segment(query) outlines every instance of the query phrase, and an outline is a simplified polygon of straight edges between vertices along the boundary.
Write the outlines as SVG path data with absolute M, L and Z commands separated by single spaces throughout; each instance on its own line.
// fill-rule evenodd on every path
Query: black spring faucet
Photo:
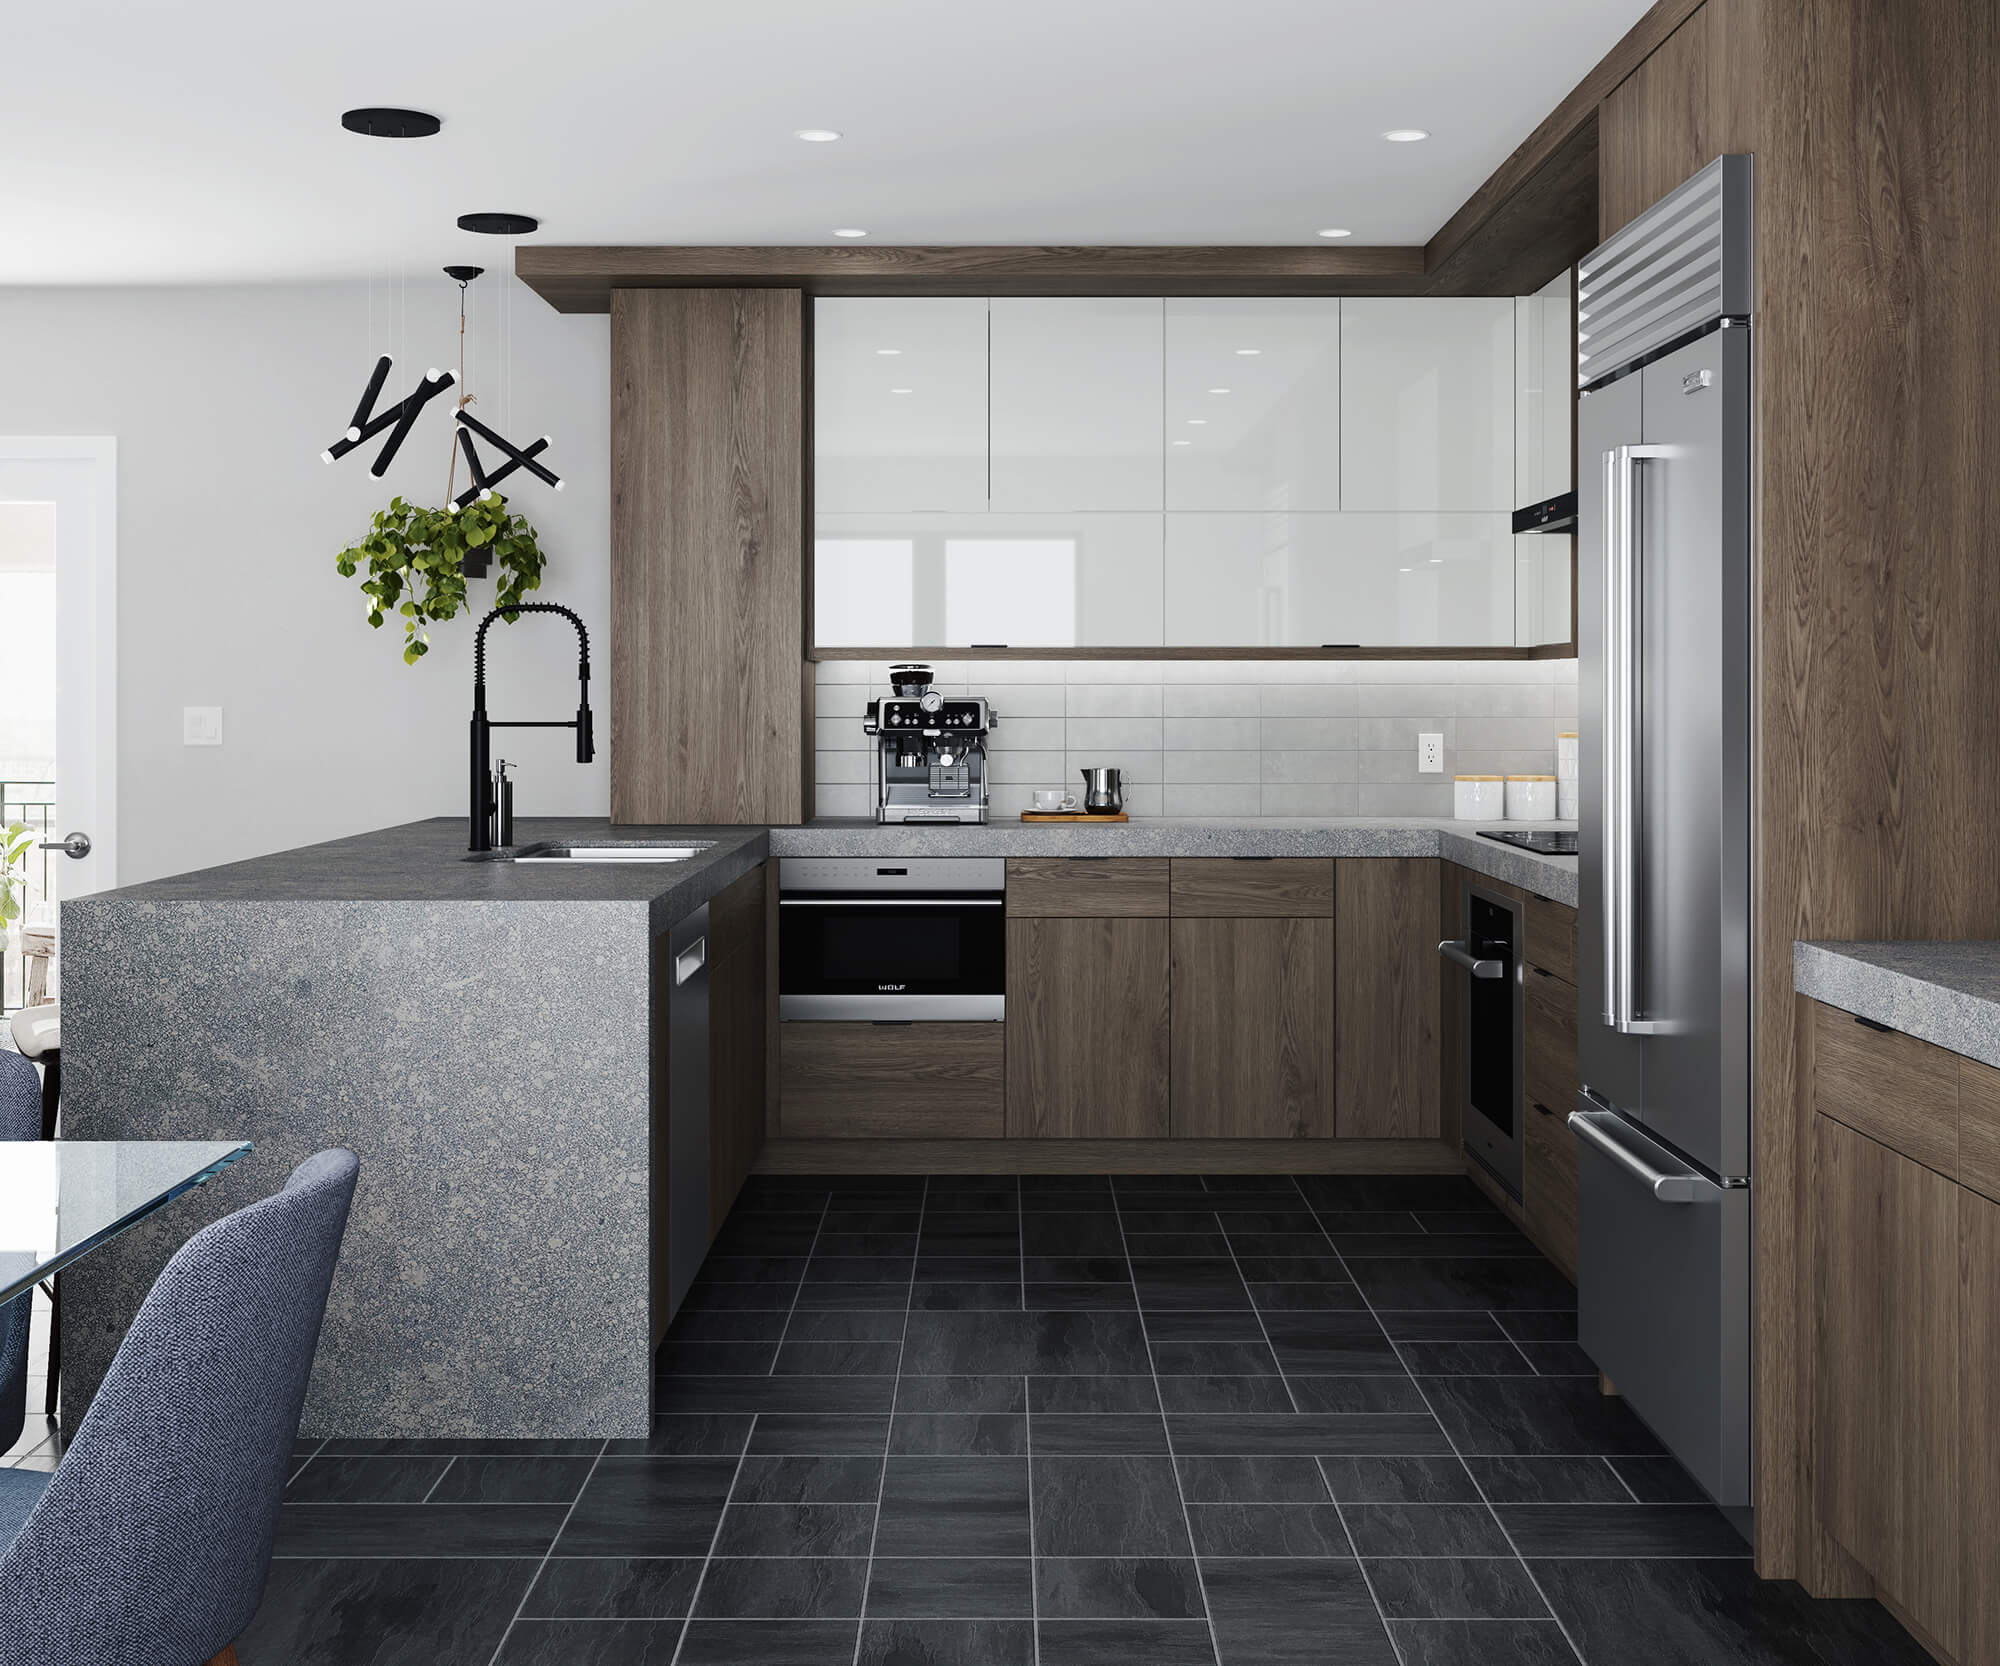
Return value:
M 552 603 L 532 602 L 495 607 L 481 622 L 475 635 L 473 707 L 471 723 L 469 851 L 484 852 L 494 849 L 495 796 L 492 779 L 491 731 L 496 728 L 570 728 L 576 730 L 576 761 L 584 765 L 594 759 L 593 720 L 588 698 L 589 656 L 587 631 L 579 616 L 567 607 Z M 557 614 L 572 622 L 579 637 L 579 705 L 574 720 L 493 722 L 486 711 L 485 640 L 489 627 L 502 616 L 531 613 Z

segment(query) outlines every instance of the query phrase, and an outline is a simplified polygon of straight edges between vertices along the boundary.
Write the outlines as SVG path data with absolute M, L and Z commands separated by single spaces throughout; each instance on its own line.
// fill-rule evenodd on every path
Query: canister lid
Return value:
M 1475 782 L 1500 781 L 1504 779 L 1501 775 L 1456 775 L 1454 781 L 1471 781 Z
M 1553 774 L 1521 774 L 1507 776 L 1506 779 L 1510 781 L 1553 781 L 1557 779 Z

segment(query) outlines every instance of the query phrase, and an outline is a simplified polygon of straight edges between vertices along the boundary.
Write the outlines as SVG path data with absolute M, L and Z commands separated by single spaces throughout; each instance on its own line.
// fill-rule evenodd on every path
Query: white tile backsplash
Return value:
M 985 694 L 1001 717 L 990 747 L 993 815 L 1008 820 L 1030 805 L 1035 786 L 1074 788 L 1084 766 L 1113 766 L 1124 771 L 1127 811 L 1134 816 L 1314 817 L 1450 815 L 1454 773 L 1553 773 L 1557 733 L 1577 728 L 1576 661 L 1003 661 L 939 662 L 936 682 L 949 693 Z M 871 811 L 872 743 L 860 726 L 866 700 L 886 694 L 887 663 L 828 661 L 818 664 L 815 721 L 818 815 L 861 816 Z M 1416 735 L 1445 736 L 1445 770 L 1440 776 L 1416 770 Z

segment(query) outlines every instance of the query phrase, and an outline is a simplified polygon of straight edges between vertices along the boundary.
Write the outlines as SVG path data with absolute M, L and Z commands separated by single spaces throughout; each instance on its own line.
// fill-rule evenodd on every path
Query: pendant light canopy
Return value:
M 340 123 L 346 130 L 365 136 L 403 139 L 435 136 L 441 129 L 441 119 L 423 111 L 393 107 L 360 107 L 343 112 Z
M 539 226 L 538 219 L 525 215 L 502 212 L 476 212 L 459 216 L 456 223 L 461 230 L 483 234 L 517 236 L 535 232 Z

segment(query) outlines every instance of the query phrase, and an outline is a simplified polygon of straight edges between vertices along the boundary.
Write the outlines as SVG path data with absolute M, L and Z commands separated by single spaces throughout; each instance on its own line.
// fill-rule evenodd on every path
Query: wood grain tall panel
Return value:
M 1439 893 L 1439 861 L 1434 858 L 1367 858 L 1336 861 L 1335 1131 L 1339 1137 L 1437 1138 L 1441 1131 L 1438 1062 L 1440 1011 L 1440 961 L 1431 930 Z
M 611 819 L 623 823 L 797 823 L 803 819 L 805 768 L 799 692 L 803 656 L 805 308 L 800 292 L 780 289 L 615 291 L 611 324 L 612 443 L 610 721 Z

